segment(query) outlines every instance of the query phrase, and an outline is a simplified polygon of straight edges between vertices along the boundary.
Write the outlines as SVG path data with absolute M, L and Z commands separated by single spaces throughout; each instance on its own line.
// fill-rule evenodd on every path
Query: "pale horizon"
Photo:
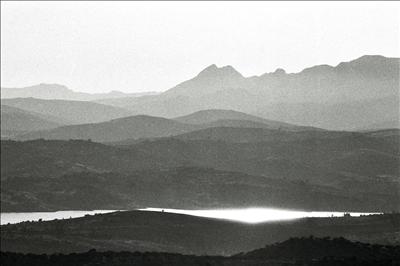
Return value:
M 398 3 L 351 2 L 309 3 L 283 2 L 194 2 L 190 3 L 176 2 L 147 3 L 143 2 L 86 2 L 82 3 L 12 2 L 2 2 L 1 17 L 1 87 L 24 87 L 43 83 L 64 85 L 75 91 L 94 93 L 103 93 L 111 91 L 120 91 L 128 93 L 151 91 L 161 92 L 195 76 L 208 65 L 215 64 L 219 67 L 230 65 L 246 77 L 272 72 L 281 67 L 288 73 L 297 73 L 308 67 L 324 64 L 335 66 L 341 62 L 351 61 L 365 55 L 381 55 L 387 57 L 400 57 L 399 27 L 400 9 Z

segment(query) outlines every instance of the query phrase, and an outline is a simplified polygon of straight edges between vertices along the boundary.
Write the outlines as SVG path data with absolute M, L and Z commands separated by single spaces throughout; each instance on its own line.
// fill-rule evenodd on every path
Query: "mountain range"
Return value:
M 112 106 L 126 111 L 124 116 L 133 115 L 144 115 L 168 118 L 182 117 L 198 111 L 218 109 L 239 111 L 266 119 L 284 122 L 292 124 L 335 130 L 355 130 L 380 129 L 399 126 L 400 86 L 400 59 L 373 55 L 367 55 L 351 61 L 341 63 L 336 66 L 320 65 L 307 68 L 298 73 L 287 73 L 282 69 L 278 69 L 274 72 L 257 76 L 245 77 L 231 66 L 218 67 L 214 64 L 206 68 L 193 78 L 163 92 L 158 94 L 149 93 L 144 95 L 127 95 L 115 92 L 104 95 L 90 95 L 74 92 L 61 85 L 42 84 L 26 88 L 2 88 L 2 103 L 21 108 L 8 102 L 4 102 L 4 98 L 27 97 L 50 99 L 79 99 L 83 104 L 92 105 L 86 101 L 94 101 L 103 105 Z M 93 119 L 93 114 L 88 114 L 88 118 L 70 119 L 72 123 L 93 123 L 123 117 L 119 115 L 111 115 L 107 117 Z
M 161 94 L 138 97 L 124 97 L 94 101 L 27 98 L 1 99 L 2 137 L 1 150 L 2 210 L 19 211 L 95 208 L 129 209 L 140 206 L 195 208 L 226 206 L 264 206 L 268 204 L 280 207 L 315 210 L 340 210 L 391 211 L 399 209 L 400 134 L 397 128 L 378 128 L 398 125 L 399 95 L 398 59 L 379 56 L 366 56 L 335 66 L 316 66 L 298 73 L 288 74 L 283 70 L 254 77 L 245 77 L 230 66 L 220 68 L 212 64 L 193 78 Z
M 364 56 L 355 60 L 341 63 L 336 66 L 321 65 L 305 69 L 298 73 L 287 73 L 283 70 L 278 70 L 272 73 L 267 73 L 260 76 L 244 77 L 231 66 L 227 66 L 219 68 L 214 65 L 209 66 L 192 79 L 181 83 L 159 95 L 142 97 L 127 100 L 121 99 L 103 100 L 100 102 L 126 108 L 138 114 L 145 114 L 164 117 L 173 117 L 185 115 L 197 111 L 211 109 L 229 109 L 257 115 L 267 119 L 271 119 L 291 123 L 328 129 L 341 129 L 353 130 L 384 121 L 388 121 L 393 124 L 399 120 L 399 68 L 400 62 L 399 58 L 388 58 L 381 56 Z
M 1 99 L 14 98 L 18 98 L 31 97 L 41 99 L 46 99 L 53 100 L 55 99 L 64 100 L 87 101 L 105 99 L 109 99 L 127 97 L 138 97 L 146 95 L 154 95 L 158 93 L 154 92 L 132 93 L 125 93 L 118 91 L 112 91 L 108 93 L 95 93 L 93 94 L 73 91 L 65 86 L 57 84 L 49 84 L 43 83 L 36 85 L 27 87 L 19 88 L 15 88 L 1 87 Z

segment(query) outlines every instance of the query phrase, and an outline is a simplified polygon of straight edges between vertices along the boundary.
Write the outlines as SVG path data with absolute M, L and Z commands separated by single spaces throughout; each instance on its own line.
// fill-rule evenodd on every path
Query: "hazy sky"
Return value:
M 379 54 L 392 57 L 399 57 L 400 37 L 400 4 L 393 2 L 326 2 L 322 3 L 302 2 L 1 2 L 1 86 L 17 87 L 43 83 L 57 83 L 66 85 L 71 89 L 89 92 L 103 92 L 111 90 L 119 90 L 129 92 L 169 89 L 178 83 L 190 78 L 207 66 L 214 63 L 219 66 L 232 65 L 245 76 L 258 75 L 267 72 L 271 72 L 280 67 L 289 72 L 297 72 L 306 67 L 318 64 L 328 64 L 335 65 L 342 61 L 348 61 L 365 54 Z

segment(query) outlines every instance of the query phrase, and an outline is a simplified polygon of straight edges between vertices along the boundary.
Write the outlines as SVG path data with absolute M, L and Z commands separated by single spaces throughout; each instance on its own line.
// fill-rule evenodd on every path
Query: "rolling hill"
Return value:
M 61 124 L 72 124 L 95 123 L 132 115 L 129 111 L 117 107 L 109 106 L 92 102 L 80 101 L 54 100 L 47 100 L 31 98 L 15 98 L 11 99 L 1 99 L 2 104 L 18 108 L 29 112 L 33 112 L 48 116 L 58 117 Z
M 238 120 L 220 120 L 205 125 L 211 126 L 204 129 L 190 132 L 175 136 L 176 139 L 189 140 L 208 140 L 230 142 L 242 143 L 282 141 L 288 141 L 310 139 L 314 138 L 318 139 L 325 138 L 334 138 L 338 136 L 344 136 L 353 134 L 348 132 L 341 132 L 317 130 L 298 130 L 294 131 L 295 127 L 291 128 L 290 131 L 279 129 L 270 129 L 270 126 L 249 121 L 249 122 Z
M 18 139 L 36 139 L 40 138 L 49 139 L 59 139 L 63 140 L 74 139 L 90 139 L 97 142 L 110 142 L 121 141 L 131 139 L 165 137 L 176 135 L 195 130 L 198 126 L 185 124 L 172 120 L 156 117 L 140 115 L 138 116 L 130 116 L 94 124 L 86 124 L 65 126 L 50 130 L 34 132 L 18 136 Z
M 29 132 L 48 129 L 55 128 L 62 125 L 57 119 L 56 117 L 47 116 L 31 112 L 28 112 L 21 109 L 5 105 L 1 105 L 1 137 L 6 138 L 13 137 L 17 135 Z
M 47 177 L 34 176 L 28 177 L 16 177 L 2 181 L 2 211 L 44 211 L 67 210 L 106 209 L 130 209 L 151 207 L 189 209 L 220 208 L 234 208 L 254 206 L 269 206 L 277 208 L 316 210 L 330 210 L 357 209 L 374 208 L 382 203 L 373 203 L 373 200 L 391 199 L 388 195 L 377 197 L 373 194 L 370 200 L 362 201 L 356 197 L 351 197 L 346 193 L 342 193 L 331 187 L 311 184 L 301 184 L 295 181 L 285 180 L 280 180 L 247 174 L 196 167 L 182 167 L 166 169 L 132 171 L 125 173 L 92 171 L 81 168 L 80 172 L 76 165 L 75 170 L 58 177 L 54 175 Z
M 399 147 L 393 145 L 394 142 L 358 135 L 350 135 L 345 134 L 334 137 L 308 138 L 290 141 L 280 141 L 277 139 L 267 142 L 234 143 L 225 141 L 201 140 L 193 140 L 165 139 L 143 142 L 136 144 L 132 148 L 155 157 L 159 162 L 164 160 L 177 163 L 183 163 L 189 161 L 195 162 L 199 165 L 219 169 L 235 171 L 278 178 L 284 178 L 306 180 L 310 182 L 319 182 L 326 183 L 338 181 L 348 175 L 349 182 L 368 181 L 368 177 L 373 179 L 377 177 L 376 171 L 380 171 L 382 176 L 389 175 L 392 179 L 399 175 Z M 381 167 L 366 175 L 364 171 L 359 164 L 354 164 L 358 160 L 362 160 L 364 164 L 373 164 L 378 157 L 370 156 L 371 153 L 381 158 L 391 158 L 387 162 L 391 166 Z M 345 171 L 333 167 L 335 160 L 345 157 L 352 158 L 346 165 L 350 167 Z
M 202 206 L 230 206 L 243 204 L 247 206 L 276 206 L 314 209 L 380 211 L 384 210 L 389 211 L 398 210 L 399 193 L 399 146 L 393 145 L 392 138 L 383 138 L 358 134 L 339 135 L 306 138 L 240 143 L 205 139 L 195 140 L 182 140 L 175 138 L 166 138 L 154 140 L 146 140 L 131 146 L 111 146 L 88 141 L 77 140 L 73 141 L 38 140 L 21 142 L 13 141 L 1 141 L 1 169 L 2 185 L 2 208 L 40 209 L 77 208 L 86 199 L 88 206 L 120 209 L 139 205 L 143 206 L 178 207 L 192 208 Z M 75 203 L 75 199 L 80 199 L 76 205 L 68 205 Z
M 236 124 L 238 128 L 239 127 L 253 127 L 272 128 L 276 129 L 280 128 L 285 129 L 300 129 L 300 127 L 291 124 L 275 121 L 264 119 L 256 116 L 250 115 L 245 113 L 232 110 L 217 110 L 204 110 L 193 113 L 185 116 L 174 118 L 174 120 L 184 123 L 193 124 L 214 124 L 213 128 L 214 127 L 221 126 L 230 126 L 235 127 Z
M 105 122 L 65 126 L 50 130 L 44 130 L 20 135 L 16 138 L 24 140 L 41 138 L 48 139 L 89 139 L 99 142 L 117 142 L 120 144 L 134 143 L 139 139 L 148 139 L 180 135 L 184 133 L 206 128 L 223 127 L 246 128 L 277 128 L 291 131 L 318 130 L 320 129 L 309 128 L 282 123 L 275 121 L 271 121 L 241 113 L 231 111 L 219 110 L 209 110 L 201 112 L 200 116 L 206 113 L 214 118 L 196 120 L 199 114 L 197 113 L 185 118 L 171 119 L 141 115 L 124 117 Z M 245 120 L 237 120 L 240 118 L 248 118 L 255 121 Z M 237 119 L 217 119 L 226 117 L 231 118 L 236 117 Z M 196 121 L 200 123 L 189 123 Z
M 309 137 L 289 138 L 283 134 L 275 134 L 273 141 L 249 142 L 241 143 L 207 139 L 184 140 L 174 137 L 143 141 L 134 145 L 114 147 L 86 141 L 51 141 L 39 140 L 22 142 L 2 141 L 2 163 L 6 167 L 2 168 L 2 178 L 19 174 L 34 174 L 36 169 L 42 169 L 50 172 L 53 167 L 60 168 L 71 160 L 72 165 L 76 163 L 92 168 L 123 172 L 129 169 L 137 169 L 157 167 L 170 167 L 191 165 L 268 176 L 275 178 L 287 178 L 319 182 L 323 184 L 340 180 L 339 176 L 346 177 L 348 171 L 350 181 L 374 179 L 378 177 L 388 175 L 394 178 L 399 175 L 398 163 L 400 156 L 399 146 L 394 145 L 398 142 L 398 137 L 384 138 L 359 134 L 339 133 L 320 137 L 316 135 Z M 357 162 L 362 162 L 367 165 L 372 165 L 378 159 L 386 162 L 384 167 L 377 168 L 368 174 Z M 334 168 L 336 160 L 341 160 L 349 158 L 346 172 L 341 168 Z M 46 168 L 46 157 L 49 162 Z

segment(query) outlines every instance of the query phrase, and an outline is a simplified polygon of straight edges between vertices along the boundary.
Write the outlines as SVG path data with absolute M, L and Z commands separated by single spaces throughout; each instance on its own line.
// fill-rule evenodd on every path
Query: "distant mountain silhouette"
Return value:
M 313 126 L 332 130 L 339 129 L 353 130 L 380 129 L 379 126 L 382 121 L 400 121 L 400 114 L 398 111 L 400 107 L 400 94 L 388 97 L 361 101 L 352 101 L 332 104 L 328 103 L 324 104 L 307 103 L 287 104 L 274 104 L 260 108 L 253 114 L 255 115 L 288 122 L 306 126 Z M 391 128 L 397 124 L 394 122 L 386 125 Z
M 32 112 L 25 111 L 21 109 L 5 105 L 1 105 L 1 137 L 11 137 L 28 132 L 47 129 L 55 128 L 62 125 L 57 119 L 56 117 L 47 116 Z
M 211 94 L 215 93 L 219 91 L 227 88 L 232 89 L 241 89 L 243 84 L 244 86 L 245 79 L 242 75 L 231 66 L 227 66 L 219 68 L 214 64 L 206 68 L 202 71 L 194 78 L 190 80 L 186 81 L 167 91 L 163 93 L 163 96 L 170 97 L 179 96 L 200 97 L 204 95 Z
M 125 93 L 118 91 L 112 91 L 108 93 L 97 93 L 93 94 L 80 92 L 76 92 L 70 89 L 65 86 L 57 84 L 47 84 L 44 83 L 36 85 L 27 87 L 19 88 L 9 88 L 1 87 L 1 98 L 20 98 L 31 97 L 41 99 L 45 99 L 52 100 L 56 99 L 63 100 L 72 100 L 87 101 L 105 99 L 109 99 L 127 97 L 137 97 L 146 95 L 150 95 L 157 94 L 154 92 L 132 93 Z
M 117 107 L 109 106 L 97 103 L 84 101 L 51 100 L 47 100 L 31 98 L 15 98 L 11 99 L 2 99 L 1 103 L 5 105 L 12 106 L 30 112 L 38 113 L 44 115 L 58 117 L 61 124 L 73 124 L 94 123 L 131 115 L 131 112 Z
M 214 64 L 206 68 L 193 78 L 183 82 L 160 94 L 149 93 L 128 95 L 116 91 L 106 94 L 90 94 L 74 92 L 64 86 L 55 84 L 42 84 L 30 87 L 17 89 L 2 88 L 2 98 L 19 97 L 33 97 L 49 99 L 66 99 L 89 100 L 130 110 L 132 115 L 148 115 L 169 118 L 185 116 L 198 111 L 217 109 L 233 110 L 259 116 L 269 120 L 274 120 L 294 124 L 336 130 L 378 129 L 387 126 L 396 126 L 400 118 L 398 113 L 400 94 L 399 86 L 400 58 L 389 58 L 377 55 L 367 55 L 351 61 L 341 63 L 336 66 L 320 65 L 307 68 L 298 73 L 287 73 L 282 69 L 278 69 L 274 72 L 252 77 L 245 77 L 231 66 L 218 67 Z M 389 121 L 383 124 L 379 124 L 383 121 Z
M 301 125 L 320 127 L 328 129 L 349 129 L 362 128 L 368 125 L 385 120 L 394 121 L 398 120 L 399 98 L 399 70 L 400 62 L 399 58 L 388 58 L 381 56 L 364 56 L 355 60 L 341 63 L 336 66 L 321 65 L 305 69 L 298 73 L 286 73 L 282 68 L 272 73 L 267 73 L 260 76 L 244 77 L 232 67 L 228 66 L 219 68 L 214 65 L 209 66 L 192 79 L 184 82 L 159 95 L 103 102 L 130 109 L 135 113 L 166 117 L 174 117 L 183 116 L 197 111 L 209 109 L 223 109 L 234 110 L 257 115 L 266 118 Z

